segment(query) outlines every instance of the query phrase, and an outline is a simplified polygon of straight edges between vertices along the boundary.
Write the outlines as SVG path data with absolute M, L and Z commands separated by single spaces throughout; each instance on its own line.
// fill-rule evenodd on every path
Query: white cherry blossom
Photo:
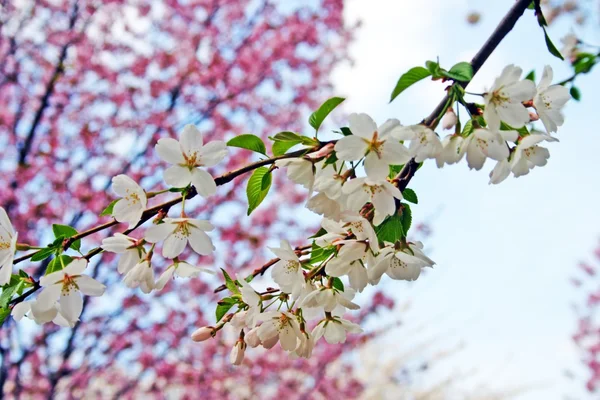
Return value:
M 459 162 L 463 157 L 465 153 L 466 149 L 465 140 L 462 136 L 454 134 L 446 136 L 442 141 L 442 149 L 436 157 L 436 163 L 438 168 L 442 168 L 446 164 L 450 165 Z
M 157 243 L 163 241 L 162 255 L 166 258 L 174 258 L 180 255 L 185 248 L 188 242 L 194 251 L 201 255 L 209 255 L 215 250 L 210 237 L 205 233 L 214 229 L 213 225 L 209 221 L 181 217 L 183 218 L 164 218 L 163 223 L 151 226 L 146 232 L 145 239 L 151 243 Z
M 320 288 L 308 294 L 300 303 L 299 307 L 319 308 L 321 307 L 327 312 L 332 312 L 339 305 L 347 309 L 354 310 L 361 308 L 344 296 L 344 292 L 340 293 L 339 289 L 333 288 Z
M 123 281 L 127 287 L 131 288 L 135 288 L 140 287 L 143 293 L 148 294 L 155 288 L 154 272 L 153 268 L 148 260 L 143 260 L 138 263 L 129 271 L 124 275 Z
M 258 317 L 261 313 L 260 305 L 261 303 L 261 297 L 243 277 L 238 274 L 236 277 L 241 286 L 240 291 L 242 297 L 242 301 L 249 307 L 245 315 L 245 321 L 247 326 L 252 329 L 256 326 L 257 321 Z
M 347 169 L 344 163 L 341 163 L 341 168 L 337 168 L 336 164 L 331 164 L 324 166 L 319 166 L 316 170 L 314 185 L 314 190 L 323 193 L 329 197 L 330 199 L 342 201 L 343 194 L 341 190 L 342 186 L 346 180 L 345 176 Z
M 8 283 L 11 277 L 14 257 L 16 249 L 18 233 L 14 229 L 10 220 L 4 208 L 0 207 L 0 285 L 4 285 Z
M 299 339 L 299 343 L 297 349 L 293 353 L 289 353 L 291 357 L 299 357 L 308 359 L 311 357 L 313 349 L 315 344 L 314 338 L 311 333 L 305 332 L 301 332 Z
M 377 284 L 380 280 L 382 275 L 385 273 L 393 279 L 398 280 L 406 280 L 411 281 L 416 280 L 419 276 L 422 268 L 429 265 L 426 261 L 416 255 L 408 254 L 408 250 L 403 250 L 392 245 L 388 245 L 381 250 L 373 265 L 368 271 L 369 275 L 369 279 L 372 284 Z
M 40 278 L 40 286 L 43 288 L 37 298 L 38 303 L 41 307 L 40 311 L 47 311 L 58 301 L 61 315 L 70 323 L 74 323 L 78 320 L 83 308 L 83 299 L 81 294 L 92 296 L 100 296 L 104 293 L 106 286 L 87 275 L 82 274 L 87 266 L 87 260 L 83 258 L 78 258 L 69 263 L 64 269 L 51 273 Z
M 467 161 L 469 168 L 473 169 L 480 170 L 483 166 L 487 157 L 497 160 L 502 160 L 507 158 L 509 154 L 509 150 L 506 141 L 516 141 L 519 134 L 515 131 L 501 131 L 497 132 L 482 128 L 480 129 L 475 129 L 464 141 L 463 145 L 465 148 Z
M 288 159 L 277 160 L 274 164 L 278 167 L 282 167 L 286 168 L 286 176 L 293 182 L 300 185 L 309 190 L 309 197 L 311 196 L 315 179 L 315 166 L 311 160 L 304 158 L 292 158 Z
M 308 209 L 319 215 L 336 220 L 338 220 L 342 211 L 344 207 L 344 203 L 342 203 L 329 197 L 324 193 L 319 193 L 314 196 L 310 198 L 306 205 Z
M 346 275 L 349 277 L 350 286 L 359 292 L 362 292 L 369 282 L 368 273 L 365 264 L 372 264 L 373 256 L 369 248 L 368 244 L 362 241 L 350 240 L 346 240 L 338 243 L 343 244 L 336 257 L 326 264 L 325 271 L 330 277 L 340 277 Z
M 441 121 L 442 129 L 447 130 L 452 129 L 457 124 L 458 120 L 457 116 L 452 107 L 448 108 Z
M 127 236 L 121 233 L 116 233 L 114 236 L 106 238 L 102 240 L 102 249 L 106 251 L 113 252 L 121 255 L 119 258 L 117 269 L 120 274 L 124 274 L 130 271 L 136 264 L 140 262 L 143 254 L 143 246 L 137 246 L 138 240 Z
M 146 192 L 133 180 L 126 175 L 122 174 L 112 177 L 112 187 L 116 194 L 122 197 L 114 204 L 112 212 L 113 217 L 119 222 L 123 222 L 128 223 L 130 229 L 134 227 L 138 224 L 147 205 L 147 199 Z
M 345 343 L 347 333 L 360 333 L 363 331 L 360 326 L 350 321 L 340 318 L 333 318 L 321 320 L 313 330 L 312 334 L 315 343 L 323 336 L 328 343 L 332 344 Z
M 555 132 L 564 122 L 564 117 L 562 113 L 562 108 L 571 97 L 569 90 L 565 86 L 559 85 L 551 85 L 553 77 L 553 72 L 551 66 L 545 66 L 542 77 L 537 87 L 537 92 L 533 100 L 533 104 L 536 109 L 538 115 L 548 133 Z
M 194 266 L 184 261 L 176 261 L 168 267 L 161 275 L 155 284 L 155 290 L 162 290 L 168 282 L 174 275 L 178 277 L 185 278 L 196 277 L 202 272 L 210 274 L 215 274 L 212 270 L 205 268 Z
M 420 162 L 430 158 L 436 158 L 443 148 L 440 139 L 434 131 L 424 125 L 418 124 L 417 125 L 401 126 L 395 127 L 391 132 L 391 136 L 396 139 L 401 141 L 410 140 L 409 151 L 411 157 L 415 159 L 416 162 Z
M 295 316 L 285 311 L 271 311 L 261 314 L 260 318 L 263 322 L 258 329 L 257 334 L 262 343 L 277 336 L 282 349 L 290 352 L 296 350 L 301 334 L 298 322 Z
M 284 293 L 292 294 L 293 298 L 298 298 L 305 282 L 301 264 L 298 257 L 288 242 L 282 239 L 279 248 L 269 248 L 280 260 L 275 263 L 272 268 L 272 278 L 280 287 Z
M 520 128 L 530 121 L 529 112 L 521 102 L 532 100 L 535 95 L 535 86 L 533 82 L 529 80 L 520 80 L 522 69 L 513 65 L 508 65 L 503 70 L 500 76 L 495 81 L 490 91 L 484 94 L 485 108 L 483 115 L 487 123 L 489 129 L 493 131 L 499 131 L 502 121 L 515 128 Z
M 367 114 L 358 114 L 354 113 L 349 116 L 349 125 L 352 135 L 346 136 L 338 141 L 335 146 L 335 149 L 338 159 L 348 161 L 357 161 L 366 156 L 364 163 L 366 174 L 372 179 L 384 179 L 389 173 L 389 165 L 399 165 L 407 163 L 410 158 L 409 153 L 403 145 L 389 136 L 391 130 L 400 125 L 400 121 L 393 119 L 388 120 L 378 128 L 376 124 Z
M 498 184 L 503 181 L 509 176 L 511 171 L 511 167 L 509 159 L 504 159 L 499 161 L 498 161 L 496 165 L 490 173 L 489 176 L 490 177 L 489 184 Z
M 551 136 L 543 134 L 531 134 L 522 138 L 514 150 L 511 161 L 511 170 L 516 178 L 517 177 L 528 174 L 530 170 L 537 166 L 542 166 L 546 165 L 550 155 L 547 149 L 538 145 L 539 142 L 546 141 L 553 142 L 559 140 Z
M 51 321 L 60 326 L 67 327 L 73 327 L 77 321 L 68 321 L 60 312 L 58 304 L 53 304 L 49 309 L 46 305 L 42 306 L 37 300 L 27 300 L 15 305 L 10 313 L 16 321 L 19 321 L 26 316 L 37 324 L 40 325 L 47 323 Z
M 572 59 L 576 57 L 578 52 L 578 46 L 580 42 L 576 35 L 572 33 L 565 35 L 561 40 L 563 46 L 560 51 L 563 56 L 567 59 Z
M 203 138 L 201 133 L 194 125 L 186 125 L 183 129 L 180 140 L 169 138 L 158 139 L 156 150 L 161 159 L 173 165 L 165 170 L 163 176 L 165 181 L 168 185 L 180 188 L 192 184 L 201 196 L 206 197 L 213 195 L 216 191 L 216 185 L 212 176 L 206 171 L 198 167 L 212 167 L 222 161 L 227 154 L 227 145 L 221 141 L 213 141 L 203 144 Z
M 403 198 L 401 193 L 398 188 L 393 185 L 389 182 L 384 180 L 376 182 L 372 181 L 368 178 L 363 177 L 353 179 L 347 182 L 343 187 L 344 193 L 348 194 L 348 208 L 353 211 L 359 211 L 367 202 L 371 202 L 375 208 L 375 212 L 373 220 L 373 225 L 379 225 L 388 215 L 392 215 L 396 211 L 394 198 L 401 200 Z

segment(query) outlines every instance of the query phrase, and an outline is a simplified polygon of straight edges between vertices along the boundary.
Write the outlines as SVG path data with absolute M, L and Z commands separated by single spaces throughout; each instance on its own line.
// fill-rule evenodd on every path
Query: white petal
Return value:
M 210 238 L 204 231 L 197 229 L 192 229 L 190 236 L 188 238 L 190 244 L 193 250 L 197 253 L 201 255 L 208 255 L 212 253 L 215 249 Z
M 83 273 L 87 266 L 88 262 L 85 258 L 76 258 L 63 269 L 62 272 L 71 276 L 75 275 L 79 275 Z
M 162 160 L 172 164 L 184 164 L 185 160 L 182 153 L 181 147 L 178 141 L 172 138 L 163 138 L 158 140 L 155 149 L 159 156 Z
M 171 259 L 177 257 L 182 253 L 185 248 L 188 241 L 188 238 L 182 235 L 178 234 L 173 234 L 168 236 L 163 245 L 162 253 L 163 257 Z
M 155 284 L 155 289 L 159 291 L 163 289 L 168 282 L 173 276 L 175 269 L 173 266 L 171 266 L 165 270 L 158 279 Z
M 70 292 L 62 294 L 59 301 L 60 305 L 60 311 L 63 316 L 70 322 L 74 322 L 78 321 L 82 311 L 83 307 L 83 300 L 81 294 L 76 290 L 71 290 Z
M 182 132 L 180 136 L 180 140 L 181 148 L 187 155 L 192 155 L 193 153 L 200 152 L 203 146 L 203 139 L 202 134 L 197 128 L 197 127 L 191 124 L 184 125 L 184 127 Z
M 345 330 L 340 323 L 329 321 L 326 327 L 325 326 L 325 331 L 324 335 L 325 339 L 328 343 L 333 344 L 344 343 L 346 339 L 346 334 Z
M 367 176 L 372 180 L 384 180 L 388 176 L 389 172 L 389 164 L 384 161 L 378 157 L 376 153 L 372 152 L 367 155 L 367 156 L 364 162 L 364 165 Z
M 191 183 L 196 189 L 199 195 L 206 198 L 215 194 L 217 187 L 213 177 L 206 171 L 202 169 L 197 168 L 192 170 Z
M 211 141 L 205 145 L 202 149 L 200 153 L 201 157 L 200 161 L 203 166 L 208 167 L 212 167 L 216 165 L 222 161 L 226 157 L 228 153 L 226 143 L 221 141 Z
M 151 243 L 157 243 L 164 240 L 172 233 L 173 233 L 176 228 L 173 224 L 167 223 L 161 223 L 163 224 L 153 225 L 148 228 L 144 236 L 145 240 Z
M 81 275 L 75 280 L 78 286 L 80 291 L 84 294 L 88 296 L 100 296 L 104 294 L 106 286 L 89 276 L 85 275 Z
M 173 187 L 180 188 L 188 186 L 192 181 L 193 176 L 193 172 L 189 170 L 189 168 L 178 165 L 173 165 L 165 170 L 163 174 L 163 178 L 166 184 Z
M 336 156 L 341 160 L 350 161 L 354 161 L 358 160 L 362 158 L 366 152 L 368 147 L 368 143 L 362 138 L 354 135 L 350 135 L 340 139 L 335 146 Z
M 366 139 L 370 141 L 377 130 L 377 126 L 371 117 L 366 114 L 362 113 L 358 114 L 354 113 L 348 117 L 349 123 L 349 127 L 352 132 L 352 134 Z

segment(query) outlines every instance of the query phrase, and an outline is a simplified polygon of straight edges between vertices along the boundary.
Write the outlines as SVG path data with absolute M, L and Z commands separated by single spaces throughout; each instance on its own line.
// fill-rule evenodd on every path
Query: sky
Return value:
M 417 192 L 420 203 L 412 208 L 415 220 L 430 220 L 434 233 L 427 241 L 426 247 L 437 264 L 433 270 L 412 284 L 393 282 L 386 287 L 401 301 L 411 300 L 411 316 L 427 322 L 427 329 L 449 345 L 459 340 L 465 342 L 465 348 L 452 356 L 446 372 L 477 369 L 477 379 L 497 388 L 528 387 L 529 391 L 517 397 L 521 400 L 575 398 L 584 398 L 583 388 L 586 371 L 581 368 L 578 351 L 571 341 L 576 321 L 570 304 L 582 297 L 569 283 L 579 261 L 587 258 L 600 237 L 600 215 L 595 208 L 600 202 L 597 174 L 600 164 L 596 152 L 600 145 L 600 137 L 590 125 L 600 87 L 598 71 L 577 81 L 584 97 L 581 102 L 570 101 L 566 109 L 566 122 L 557 135 L 560 142 L 547 144 L 551 154 L 549 164 L 517 179 L 511 177 L 499 185 L 488 185 L 488 174 L 494 164 L 488 161 L 482 171 L 470 171 L 465 162 L 439 169 L 430 161 L 420 170 L 409 186 Z M 511 1 L 424 0 L 420 1 L 348 0 L 345 15 L 348 21 L 362 20 L 362 25 L 350 50 L 355 64 L 337 69 L 334 74 L 335 94 L 347 97 L 344 112 L 366 112 L 381 124 L 388 118 L 399 118 L 403 124 L 417 123 L 430 113 L 443 96 L 443 85 L 429 81 L 410 88 L 390 105 L 387 100 L 399 76 L 408 69 L 438 57 L 443 67 L 470 60 L 511 5 Z M 527 72 L 535 68 L 539 79 L 545 64 L 553 66 L 556 81 L 570 76 L 567 64 L 549 54 L 532 12 L 528 12 L 492 55 L 467 90 L 482 92 L 489 87 L 505 65 L 514 63 Z M 558 45 L 562 36 L 573 27 L 566 21 L 559 21 L 548 31 Z M 600 43 L 600 29 L 574 29 L 589 42 Z M 465 18 L 469 9 L 482 12 L 482 21 L 476 26 L 467 25 Z M 575 383 L 564 376 L 567 369 L 575 372 L 581 378 Z M 465 386 L 475 384 L 466 379 Z

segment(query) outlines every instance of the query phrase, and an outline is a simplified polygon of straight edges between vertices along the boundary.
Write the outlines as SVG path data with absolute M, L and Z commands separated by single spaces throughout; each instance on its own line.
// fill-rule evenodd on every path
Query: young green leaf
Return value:
M 470 63 L 466 62 L 460 62 L 451 67 L 450 71 L 442 71 L 440 74 L 456 81 L 469 82 L 473 77 L 473 69 Z
M 108 216 L 112 215 L 114 206 L 120 199 L 116 199 L 112 201 L 111 201 L 107 207 L 100 213 L 100 216 Z
M 399 79 L 391 95 L 390 103 L 391 102 L 406 89 L 417 82 L 431 75 L 431 72 L 427 69 L 423 67 L 414 67 L 402 75 Z
M 292 132 L 287 131 L 278 133 L 273 137 L 269 138 L 274 141 L 272 148 L 273 155 L 277 156 L 285 154 L 290 148 L 303 142 L 302 136 Z
M 8 308 L 0 308 L 0 327 L 1 327 L 6 319 L 10 316 L 11 310 L 11 309 L 7 307 Z
M 247 149 L 261 154 L 266 155 L 266 147 L 263 141 L 259 137 L 252 134 L 243 134 L 233 138 L 227 142 L 227 146 Z
M 573 86 L 570 89 L 570 94 L 576 101 L 580 101 L 581 97 L 581 95 L 580 91 L 577 87 Z
M 53 224 L 52 227 L 54 234 L 57 239 L 61 237 L 65 238 L 69 238 L 78 234 L 77 230 L 76 230 L 70 226 L 65 225 Z M 70 247 L 76 250 L 79 250 L 81 246 L 81 240 L 77 240 L 72 243 Z
M 405 235 L 407 235 L 412 223 L 412 212 L 409 204 L 403 203 L 401 205 L 401 213 L 402 225 Z
M 542 27 L 544 32 L 546 45 L 550 53 L 556 57 L 564 61 L 564 58 L 560 52 L 555 46 L 551 40 L 545 28 L 546 27 Z
M 219 322 L 223 317 L 237 302 L 234 298 L 228 297 L 221 300 L 217 303 L 217 307 L 215 312 L 216 316 L 216 321 Z
M 406 201 L 416 204 L 418 204 L 418 198 L 414 190 L 410 189 L 411 188 L 406 188 L 402 193 L 403 196 Z
M 14 294 L 17 293 L 20 288 L 23 284 L 23 281 L 19 279 L 19 280 L 15 282 L 11 285 L 10 283 L 2 287 L 2 293 L 0 296 L 0 307 L 5 308 L 7 307 Z
M 345 288 L 344 289 L 344 285 L 340 278 L 336 277 L 333 280 L 333 287 L 337 289 L 338 290 L 343 292 Z
M 393 243 L 401 238 L 406 236 L 403 227 L 402 220 L 399 215 L 394 214 L 394 215 L 387 217 L 380 225 L 376 227 L 376 233 L 379 241 L 384 242 L 388 242 Z
M 253 210 L 257 208 L 267 195 L 271 185 L 271 179 L 268 167 L 260 167 L 254 171 L 248 182 L 246 191 L 248 200 L 248 208 L 247 215 L 250 215 Z M 266 188 L 263 190 L 263 176 L 268 175 Z
M 310 115 L 309 119 L 309 123 L 317 132 L 322 123 L 329 114 L 340 104 L 345 100 L 345 98 L 337 97 L 332 97 L 324 102 L 319 108 L 319 109 Z
M 331 247 L 325 248 L 320 247 L 314 242 L 313 242 L 311 250 L 311 256 L 309 262 L 311 264 L 315 264 L 325 260 L 335 252 L 335 249 Z
M 535 82 L 535 70 L 531 70 L 527 75 L 525 78 L 526 80 L 530 80 Z
M 55 253 L 57 249 L 58 248 L 54 246 L 50 246 L 40 250 L 33 255 L 31 259 L 34 262 L 41 261 L 49 257 Z
M 240 291 L 235 282 L 223 268 L 221 268 L 223 274 L 225 279 L 225 284 L 228 289 L 234 294 L 240 294 Z

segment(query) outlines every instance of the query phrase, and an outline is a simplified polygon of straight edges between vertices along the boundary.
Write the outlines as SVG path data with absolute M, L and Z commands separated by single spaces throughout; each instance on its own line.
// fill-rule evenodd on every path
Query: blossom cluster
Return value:
M 321 228 L 308 246 L 294 248 L 285 240 L 270 250 L 277 258 L 265 267 L 277 286 L 262 292 L 250 285 L 255 275 L 233 279 L 224 271 L 225 287 L 231 294 L 217 303 L 217 325 L 201 327 L 192 334 L 192 340 L 201 341 L 211 338 L 226 325 L 233 327 L 240 336 L 231 350 L 231 362 L 236 365 L 243 362 L 246 346 L 270 348 L 278 344 L 293 357 L 310 357 L 316 343 L 322 338 L 329 343 L 344 343 L 348 334 L 363 331 L 346 313 L 360 308 L 354 297 L 369 285 L 378 285 L 384 276 L 394 280 L 415 281 L 425 267 L 432 267 L 436 263 L 424 253 L 424 243 L 408 240 L 412 214 L 409 203 L 418 203 L 415 192 L 405 186 L 403 172 L 409 165 L 435 160 L 438 167 L 456 163 L 465 157 L 470 168 L 480 170 L 488 157 L 497 161 L 489 182 L 498 184 L 512 173 L 516 177 L 527 174 L 533 167 L 546 165 L 549 155 L 548 150 L 537 145 L 544 141 L 557 141 L 552 135 L 563 122 L 562 108 L 570 97 L 568 90 L 561 85 L 552 85 L 552 69 L 547 66 L 537 87 L 530 79 L 521 79 L 522 69 L 509 64 L 483 96 L 484 104 L 467 103 L 459 90 L 454 90 L 452 99 L 470 113 L 469 123 L 460 131 L 460 121 L 450 105 L 433 123 L 403 126 L 396 118 L 379 125 L 366 114 L 350 114 L 347 126 L 341 129 L 343 137 L 328 142 L 288 133 L 273 139 L 292 143 L 284 152 L 259 165 L 271 165 L 265 175 L 282 168 L 290 180 L 308 189 L 307 208 L 322 217 Z M 192 193 L 208 198 L 216 193 L 217 184 L 206 168 L 215 166 L 227 156 L 227 144 L 220 141 L 204 143 L 202 133 L 192 125 L 186 125 L 178 139 L 161 138 L 154 148 L 159 157 L 171 166 L 164 170 L 163 179 L 170 188 L 160 192 L 147 192 L 127 175 L 116 175 L 112 181 L 113 191 L 120 197 L 105 210 L 118 222 L 127 224 L 129 233 L 156 216 L 140 239 L 119 232 L 102 240 L 101 250 L 120 254 L 117 268 L 128 288 L 139 288 L 145 294 L 161 289 L 174 277 L 192 278 L 210 270 L 180 259 L 188 244 L 199 256 L 209 256 L 215 249 L 209 233 L 214 227 L 209 221 L 192 218 L 185 213 L 185 199 Z M 64 256 L 59 253 L 38 284 L 41 289 L 35 300 L 19 301 L 11 310 L 16 321 L 26 316 L 40 324 L 52 321 L 60 326 L 73 326 L 79 320 L 83 304 L 82 295 L 101 296 L 107 288 L 85 273 L 89 257 Z M 8 284 L 12 278 L 12 268 L 18 237 L 4 209 L 0 209 L 0 284 Z M 152 214 L 148 200 L 169 191 L 181 193 L 181 214 L 169 217 L 170 205 Z M 154 273 L 153 258 L 157 244 L 169 265 L 157 280 Z M 237 141 L 228 144 L 265 152 L 251 135 L 244 135 L 249 142 Z M 435 130 L 439 121 L 445 129 L 455 128 L 455 133 L 441 140 Z M 541 120 L 546 132 L 529 131 L 525 125 Z M 57 236 L 59 250 L 79 237 Z M 296 152 L 285 152 L 297 143 L 308 147 Z M 265 185 L 261 175 L 260 189 Z

